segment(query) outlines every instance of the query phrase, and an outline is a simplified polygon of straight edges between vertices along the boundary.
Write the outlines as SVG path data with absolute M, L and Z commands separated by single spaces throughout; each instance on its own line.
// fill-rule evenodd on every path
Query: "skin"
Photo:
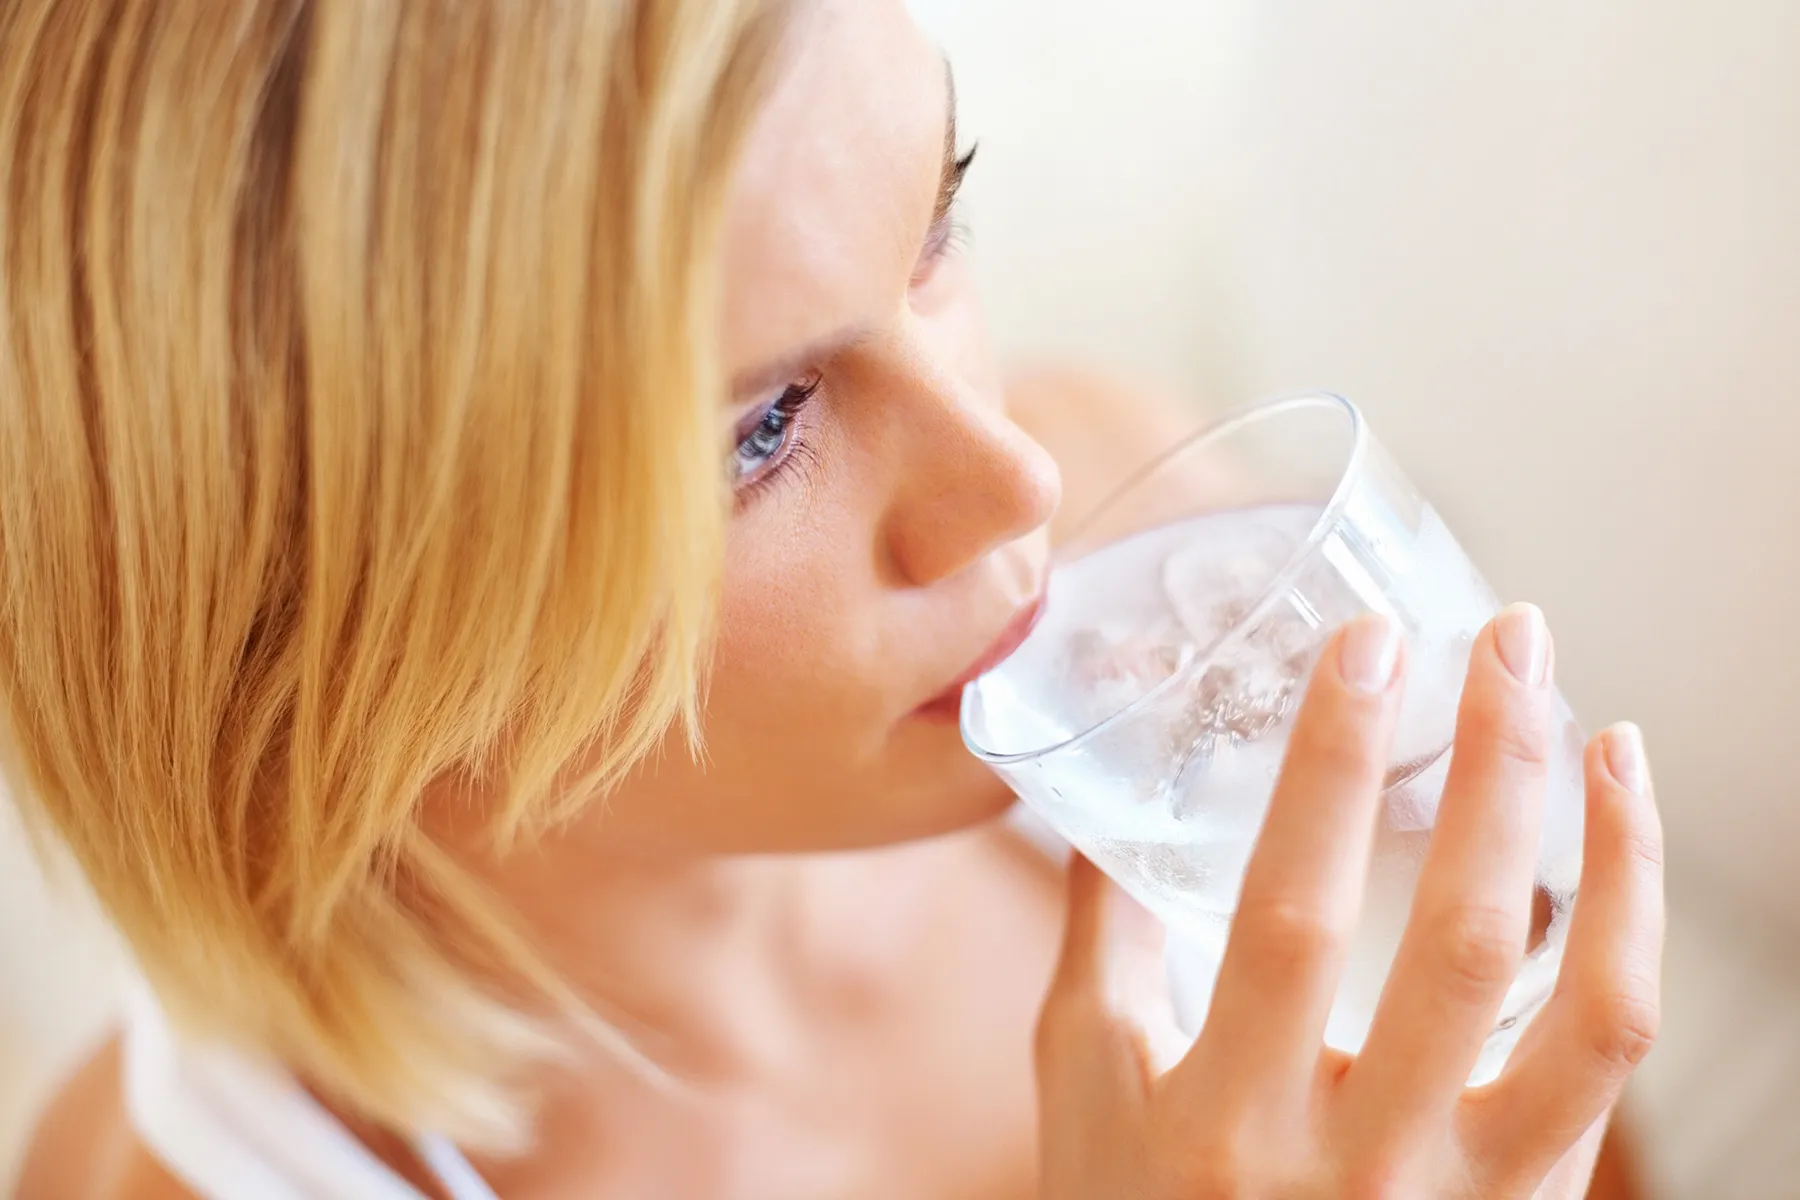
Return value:
M 511 859 L 495 859 L 449 804 L 428 817 L 537 932 L 550 960 L 681 1082 L 659 1088 L 602 1053 L 545 1078 L 541 1142 L 528 1158 L 477 1164 L 503 1196 L 886 1197 L 1500 1195 L 1579 1195 L 1605 1113 L 1654 1029 L 1661 909 L 1658 831 L 1647 788 L 1624 789 L 1591 753 L 1588 870 L 1560 992 L 1501 1082 L 1466 1096 L 1459 1085 L 1523 948 L 1546 734 L 1546 684 L 1519 685 L 1489 634 L 1476 648 L 1439 838 L 1396 978 L 1367 1053 L 1353 1063 L 1319 1051 L 1324 1010 L 1352 916 L 1401 672 L 1369 693 L 1322 667 L 1256 861 L 1212 1022 L 1169 1074 L 1153 1072 L 1143 1048 L 1167 1015 L 1150 987 L 1156 932 L 1084 863 L 1067 878 L 993 822 L 1011 798 L 963 752 L 954 723 L 925 708 L 973 665 L 1043 585 L 1061 465 L 1077 512 L 1184 423 L 1142 396 L 1062 374 L 1002 382 L 965 266 L 933 228 L 946 164 L 946 67 L 895 0 L 828 0 L 809 9 L 746 149 L 728 209 L 721 343 L 738 388 L 721 409 L 724 447 L 750 434 L 785 387 L 820 383 L 789 431 L 759 443 L 732 522 L 703 766 L 673 744 L 587 820 Z M 118 1111 L 116 1055 L 103 1050 L 45 1117 L 20 1194 L 158 1200 L 187 1195 L 136 1142 Z M 432 1195 L 399 1138 L 340 1113 L 370 1147 Z

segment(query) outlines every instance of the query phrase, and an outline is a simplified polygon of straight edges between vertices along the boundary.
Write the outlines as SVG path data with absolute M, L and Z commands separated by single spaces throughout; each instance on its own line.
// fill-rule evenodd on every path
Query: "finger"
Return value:
M 1502 612 L 1476 640 L 1463 693 L 1450 767 L 1409 921 L 1363 1048 L 1345 1081 L 1344 1112 L 1360 1125 L 1403 1140 L 1432 1128 L 1439 1129 L 1464 1086 L 1523 958 L 1530 923 L 1532 886 L 1551 744 L 1550 638 L 1541 613 L 1531 605 L 1516 605 Z
M 1400 692 L 1402 645 L 1398 624 L 1382 614 L 1367 614 L 1346 625 L 1322 655 L 1293 729 L 1284 764 L 1246 874 L 1206 1025 L 1194 1051 L 1170 1074 L 1170 1087 L 1191 1086 L 1214 1096 L 1224 1086 L 1304 1095 L 1310 1088 L 1347 941 L 1356 923 Z
M 1081 854 L 1072 855 L 1067 875 L 1067 915 L 1062 946 L 1051 991 L 1053 995 L 1064 994 L 1079 998 L 1092 998 L 1113 1009 L 1128 1008 L 1144 994 L 1167 993 L 1167 978 L 1161 961 L 1166 931 L 1158 920 Z
M 1047 1086 L 1072 1075 L 1086 1078 L 1089 1087 L 1103 1078 L 1109 1087 L 1129 1087 L 1152 1078 L 1178 1057 L 1185 1044 L 1174 1022 L 1161 955 L 1163 927 L 1085 858 L 1075 854 L 1069 865 L 1067 915 L 1062 951 L 1037 1024 L 1037 1047 L 1040 1082 Z
M 1052 996 L 1097 991 L 1103 955 L 1106 908 L 1109 898 L 1110 882 L 1090 861 L 1080 854 L 1073 854 L 1070 860 L 1067 876 L 1067 898 L 1064 936 L 1051 991 Z
M 1083 855 L 1072 855 L 1067 876 L 1067 906 L 1063 945 L 1035 1030 L 1035 1057 L 1041 1167 L 1045 1179 L 1082 1179 L 1090 1161 L 1106 1162 L 1109 1146 L 1130 1133 L 1143 1111 L 1149 1081 L 1142 1054 L 1128 1029 L 1112 1018 L 1105 1002 L 1104 963 L 1112 885 Z
M 1539 1178 L 1617 1098 L 1628 1076 L 1648 1051 L 1658 1029 L 1664 916 L 1662 833 L 1640 735 L 1634 726 L 1620 725 L 1593 740 L 1586 754 L 1587 802 L 1583 876 L 1557 986 L 1524 1045 L 1495 1083 L 1465 1098 L 1459 1123 L 1467 1152 L 1485 1171 Z
M 1590 1186 L 1595 1180 L 1596 1168 L 1606 1137 L 1610 1112 L 1601 1116 L 1559 1160 L 1533 1194 L 1534 1200 L 1581 1200 L 1589 1194 Z

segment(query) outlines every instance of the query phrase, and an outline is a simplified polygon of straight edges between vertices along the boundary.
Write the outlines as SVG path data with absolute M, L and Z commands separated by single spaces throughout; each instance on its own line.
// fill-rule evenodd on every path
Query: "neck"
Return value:
M 600 854 L 551 840 L 500 861 L 472 856 L 486 882 L 522 924 L 549 966 L 647 1061 L 634 1066 L 614 1048 L 577 1046 L 577 1059 L 547 1066 L 537 1088 L 536 1137 L 526 1157 L 478 1162 L 480 1173 L 504 1195 L 534 1195 L 565 1179 L 591 1175 L 598 1136 L 622 1114 L 670 1104 L 693 1105 L 711 1090 L 767 1074 L 801 1058 L 815 1000 L 804 982 L 829 936 L 820 919 L 847 909 L 824 896 L 825 859 L 742 857 L 675 860 Z M 360 1140 L 428 1197 L 442 1194 L 405 1139 L 328 1104 Z
M 483 1164 L 484 1173 L 506 1194 L 530 1195 L 550 1181 L 593 1177 L 596 1150 L 626 1129 L 658 1127 L 698 1130 L 715 1110 L 708 1098 L 785 1090 L 835 1061 L 855 1035 L 905 999 L 905 958 L 916 940 L 934 872 L 907 866 L 936 858 L 914 846 L 853 855 L 755 856 L 685 859 L 627 856 L 552 842 L 502 863 L 493 882 L 535 935 L 551 965 L 662 1074 L 654 1083 L 624 1067 L 618 1056 L 600 1049 L 573 1070 L 558 1069 L 544 1079 L 536 1148 L 527 1160 Z
M 545 964 L 642 1056 L 635 1065 L 615 1047 L 577 1045 L 578 1058 L 546 1066 L 537 1085 L 536 1141 L 526 1157 L 480 1162 L 481 1173 L 503 1194 L 525 1196 L 553 1190 L 569 1178 L 591 1178 L 623 1129 L 692 1128 L 711 1110 L 708 1098 L 787 1086 L 836 1061 L 858 1032 L 906 1007 L 906 963 L 919 952 L 932 902 L 965 866 L 938 841 L 852 854 L 687 856 L 624 853 L 604 833 L 585 837 L 580 823 L 499 859 L 454 836 L 451 843 L 531 936 Z M 353 1121 L 351 1125 L 373 1150 L 416 1177 L 418 1164 Z
M 550 967 L 657 1066 L 675 1078 L 695 1081 L 739 1077 L 788 1051 L 783 1035 L 808 1008 L 803 966 L 832 939 L 821 927 L 838 907 L 821 903 L 821 860 L 769 857 L 685 858 L 630 857 L 548 845 L 520 853 L 495 868 L 495 890 L 529 930 Z

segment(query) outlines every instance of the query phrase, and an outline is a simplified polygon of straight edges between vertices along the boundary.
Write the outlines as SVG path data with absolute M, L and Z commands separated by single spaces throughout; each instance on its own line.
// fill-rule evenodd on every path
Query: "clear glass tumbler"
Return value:
M 1187 1033 L 1198 1032 L 1242 883 L 1308 676 L 1328 634 L 1362 612 L 1381 611 L 1398 622 L 1408 641 L 1409 670 L 1364 909 L 1327 1028 L 1327 1044 L 1353 1054 L 1364 1040 L 1407 917 L 1447 770 L 1456 712 L 1474 636 L 1498 610 L 1497 600 L 1448 529 L 1371 435 L 1359 411 L 1342 397 L 1309 393 L 1254 405 L 1197 434 L 1151 465 L 1100 507 L 1059 555 L 1039 624 L 1011 658 L 967 687 L 961 710 L 964 740 L 1038 815 L 1160 917 L 1199 967 Z M 1581 730 L 1559 696 L 1561 722 L 1537 863 L 1532 944 L 1471 1078 L 1476 1084 L 1494 1076 L 1555 981 L 1580 871 L 1583 806 Z

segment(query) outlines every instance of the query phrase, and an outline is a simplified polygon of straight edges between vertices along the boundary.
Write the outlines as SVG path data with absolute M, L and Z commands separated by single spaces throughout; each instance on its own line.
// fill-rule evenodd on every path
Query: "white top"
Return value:
M 276 1063 L 223 1047 L 195 1043 L 174 1032 L 148 986 L 138 983 L 127 1001 L 123 1072 L 126 1112 L 144 1144 L 176 1178 L 204 1200 L 423 1200 L 418 1190 L 383 1163 Z M 450 1200 L 499 1200 L 456 1146 L 442 1137 L 423 1135 L 414 1139 L 413 1147 Z M 1209 987 L 1210 976 L 1191 956 L 1176 954 L 1172 943 L 1168 961 L 1181 1024 L 1190 1037 L 1199 1024 L 1194 986 Z M 1065 861 L 1070 847 L 1020 805 L 1009 816 L 1014 829 L 1049 857 Z
M 203 1200 L 424 1200 L 420 1192 L 381 1161 L 276 1064 L 225 1048 L 192 1043 L 172 1030 L 149 988 L 139 983 L 128 998 L 123 1071 L 126 1113 L 145 1145 L 172 1174 Z M 439 1137 L 416 1138 L 415 1148 L 450 1200 L 499 1200 L 455 1146 Z

